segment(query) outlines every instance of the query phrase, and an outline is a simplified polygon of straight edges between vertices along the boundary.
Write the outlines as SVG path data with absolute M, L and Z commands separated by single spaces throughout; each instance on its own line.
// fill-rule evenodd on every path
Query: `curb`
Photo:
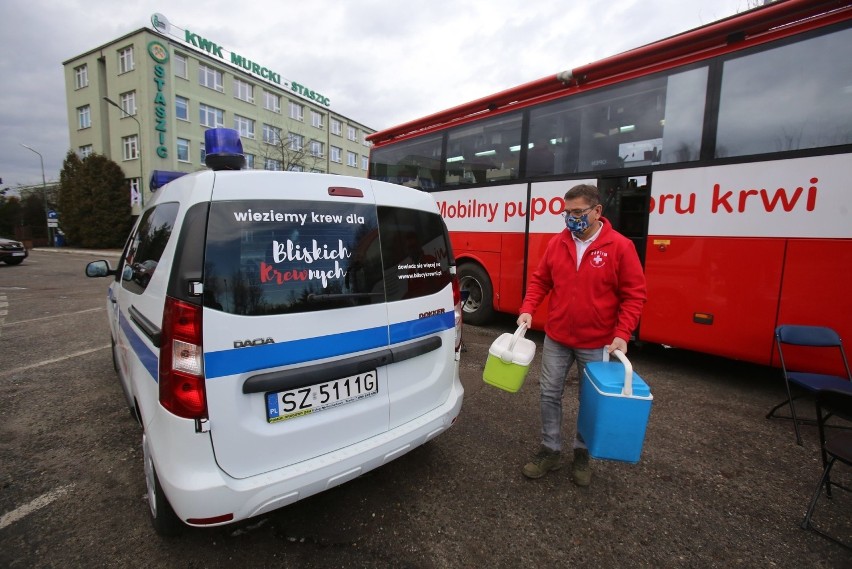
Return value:
M 30 249 L 30 252 L 46 252 L 70 254 L 84 254 L 99 258 L 108 257 L 113 257 L 117 258 L 121 256 L 121 250 L 94 250 L 80 249 L 61 247 L 40 247 Z

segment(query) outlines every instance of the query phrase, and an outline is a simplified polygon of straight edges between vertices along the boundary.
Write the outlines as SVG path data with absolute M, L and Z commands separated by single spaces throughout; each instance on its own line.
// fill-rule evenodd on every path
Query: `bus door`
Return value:
M 614 229 L 633 241 L 643 266 L 645 262 L 645 253 L 648 230 L 648 222 L 650 207 L 650 176 L 635 176 L 609 177 L 598 179 L 598 187 L 603 205 L 603 216 L 612 223 Z

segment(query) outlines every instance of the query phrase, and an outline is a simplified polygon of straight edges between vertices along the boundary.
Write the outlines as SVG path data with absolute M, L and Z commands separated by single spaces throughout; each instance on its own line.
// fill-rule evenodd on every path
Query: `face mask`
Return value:
M 569 215 L 565 215 L 565 222 L 568 229 L 574 234 L 579 236 L 583 234 L 589 226 L 588 214 L 584 214 L 579 218 L 575 218 Z

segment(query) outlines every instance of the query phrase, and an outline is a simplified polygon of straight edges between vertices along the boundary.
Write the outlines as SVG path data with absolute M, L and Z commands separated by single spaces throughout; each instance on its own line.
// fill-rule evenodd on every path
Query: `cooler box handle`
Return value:
M 622 396 L 628 397 L 632 397 L 632 385 L 633 369 L 631 364 L 624 353 L 620 350 L 617 349 L 612 352 L 622 363 L 625 369 L 625 377 L 622 392 Z M 609 361 L 609 353 L 604 348 L 604 356 L 603 361 Z
M 503 351 L 500 357 L 503 362 L 509 364 L 513 362 L 514 356 L 514 348 L 518 340 L 523 337 L 528 326 L 524 323 L 517 328 L 507 349 Z

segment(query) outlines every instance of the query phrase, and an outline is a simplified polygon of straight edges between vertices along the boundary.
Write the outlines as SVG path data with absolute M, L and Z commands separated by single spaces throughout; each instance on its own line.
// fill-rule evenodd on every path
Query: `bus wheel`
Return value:
M 493 288 L 490 278 L 481 266 L 469 263 L 460 265 L 459 272 L 459 281 L 461 292 L 468 291 L 468 297 L 463 306 L 463 312 L 462 321 L 467 324 L 478 325 L 484 325 L 491 319 L 494 313 L 493 304 Z

